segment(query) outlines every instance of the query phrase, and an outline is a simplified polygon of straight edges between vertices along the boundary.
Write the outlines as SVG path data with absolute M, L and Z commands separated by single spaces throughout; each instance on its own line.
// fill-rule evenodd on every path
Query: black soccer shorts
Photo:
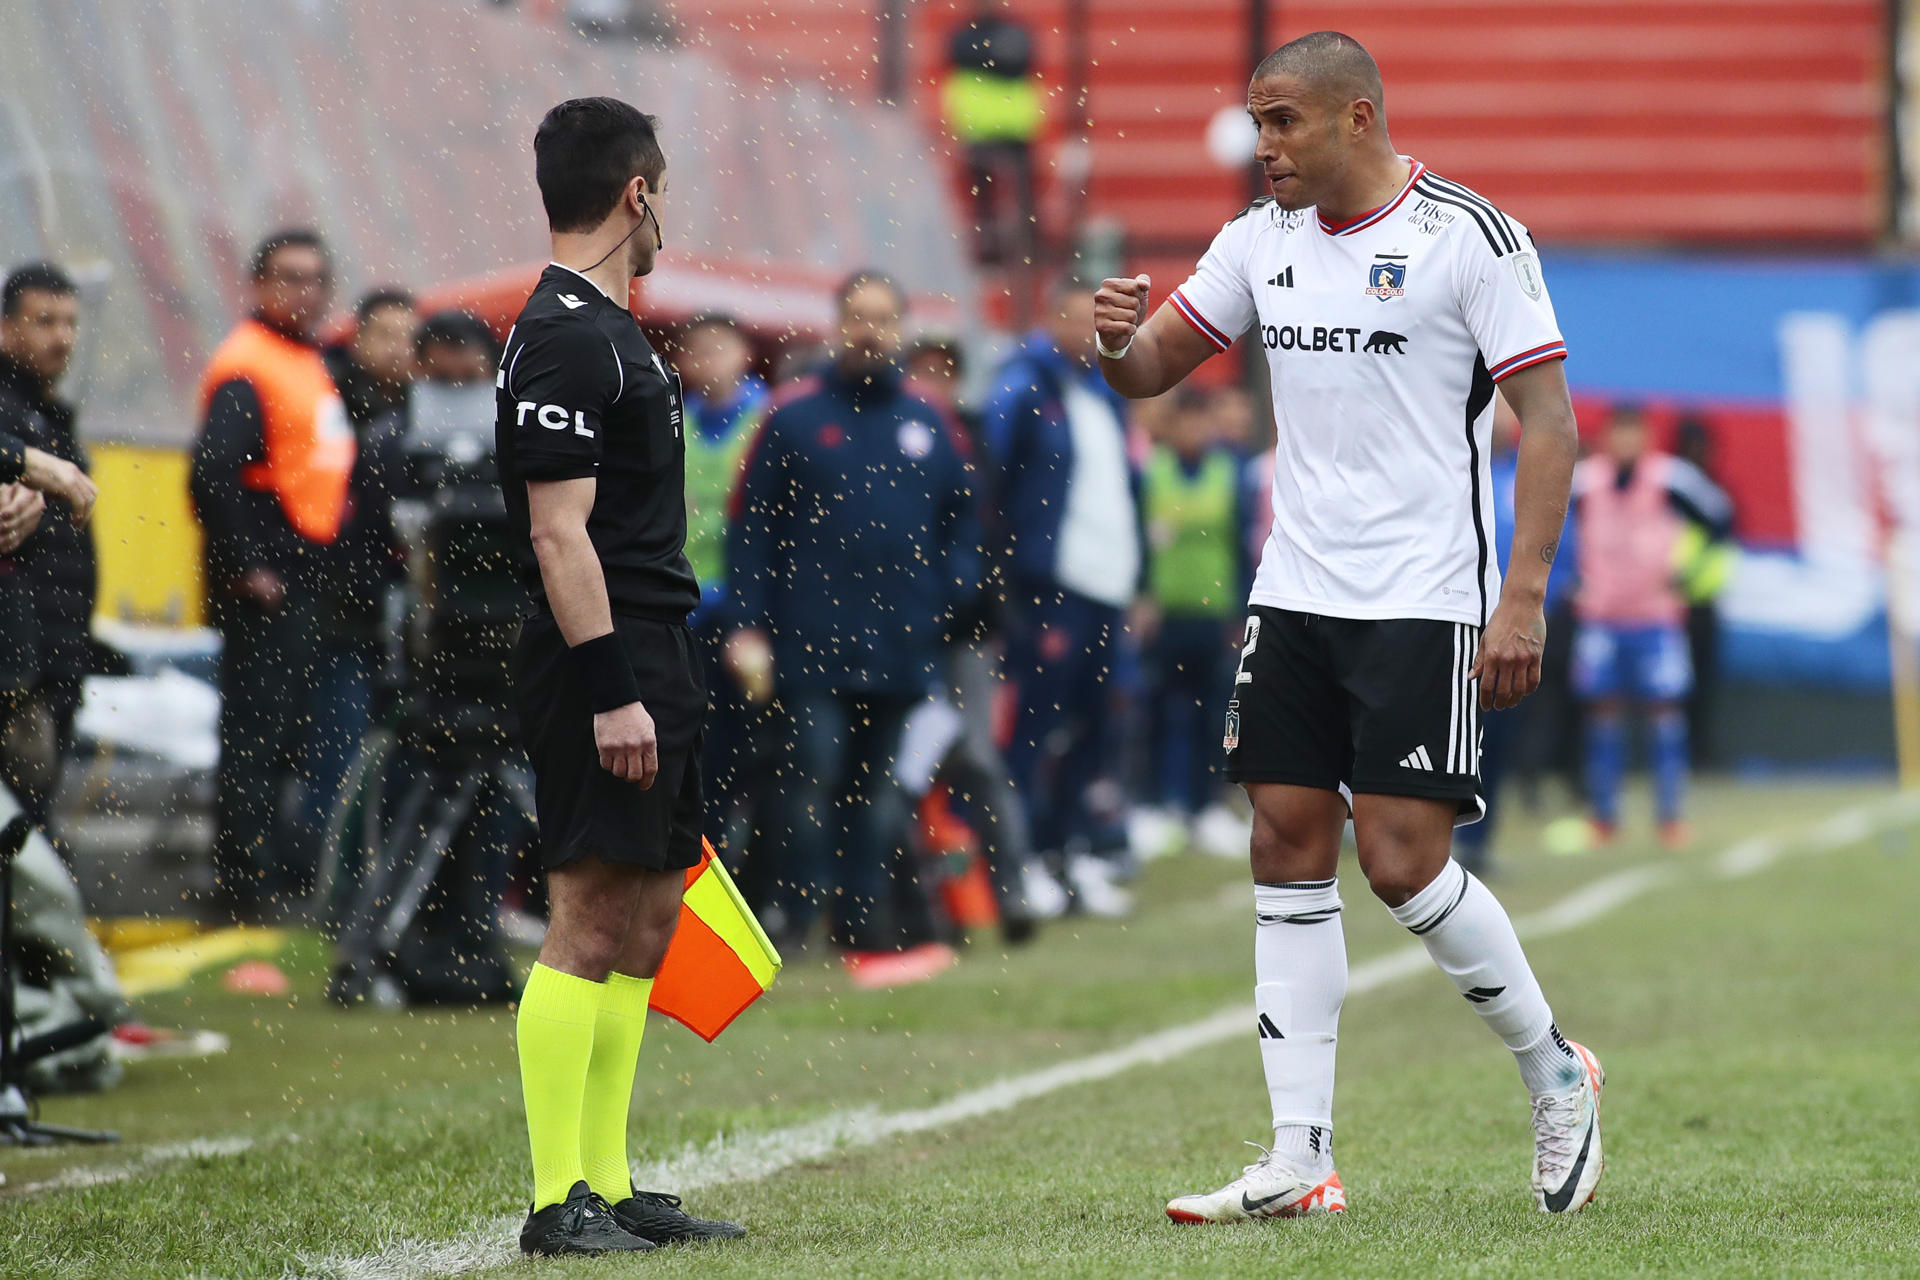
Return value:
M 535 775 L 535 806 L 543 865 L 549 870 L 590 855 L 610 863 L 660 870 L 685 869 L 700 861 L 704 806 L 701 745 L 707 697 L 695 638 L 685 625 L 617 616 L 614 625 L 638 680 L 643 705 L 654 720 L 659 744 L 659 771 L 650 789 L 621 779 L 601 766 L 593 733 L 593 714 L 588 692 L 556 623 L 544 613 L 524 621 L 510 669 L 522 739 Z
M 1486 810 L 1479 788 L 1480 718 L 1477 681 L 1469 680 L 1481 629 L 1470 624 L 1423 619 L 1355 620 L 1254 605 L 1247 620 L 1245 640 L 1225 719 L 1226 775 L 1236 783 L 1285 783 L 1353 794 L 1405 795 L 1452 801 L 1463 824 L 1479 820 Z

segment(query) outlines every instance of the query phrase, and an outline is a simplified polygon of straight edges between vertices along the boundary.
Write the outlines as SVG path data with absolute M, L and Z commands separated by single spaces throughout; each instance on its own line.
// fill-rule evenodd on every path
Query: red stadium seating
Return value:
M 1514 211 L 1544 241 L 1866 244 L 1883 231 L 1887 216 L 1887 6 L 1877 0 L 1350 0 L 1274 5 L 1274 39 L 1334 26 L 1363 40 L 1383 64 L 1394 136 L 1401 147 Z M 1119 218 L 1138 247 L 1176 272 L 1242 198 L 1244 177 L 1218 169 L 1200 143 L 1211 114 L 1239 101 L 1247 69 L 1244 0 L 1087 0 L 1093 157 L 1089 212 Z M 764 74 L 813 75 L 854 94 L 871 94 L 877 82 L 876 6 L 869 0 L 676 0 L 674 14 L 693 39 Z M 908 5 L 917 108 L 930 115 L 946 36 L 972 9 L 964 0 Z M 1027 0 L 1013 8 L 1037 30 L 1043 71 L 1056 86 L 1067 80 L 1069 0 Z M 1061 97 L 1051 127 L 1060 133 L 1069 109 Z

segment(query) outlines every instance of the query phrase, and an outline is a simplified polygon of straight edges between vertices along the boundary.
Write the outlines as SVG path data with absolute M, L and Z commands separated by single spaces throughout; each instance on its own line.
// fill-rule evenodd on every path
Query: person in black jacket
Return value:
M 96 552 L 83 520 L 44 520 L 11 551 L 0 534 L 0 569 L 12 607 L 0 609 L 11 642 L 5 666 L 13 672 L 10 692 L 0 696 L 0 771 L 33 822 L 47 829 L 52 796 L 79 704 L 82 679 L 96 668 L 90 628 L 97 588 Z M 0 430 L 63 464 L 62 477 L 86 482 L 85 504 L 91 504 L 88 459 L 75 434 L 73 409 L 54 394 L 72 359 L 79 330 L 79 300 L 73 282 L 57 265 L 37 263 L 12 270 L 0 292 Z M 11 505 L 33 507 L 35 498 L 15 495 Z
M 905 299 L 897 283 L 863 272 L 842 287 L 837 359 L 772 412 L 748 455 L 730 523 L 727 557 L 738 628 L 728 642 L 728 665 L 756 702 L 777 693 L 794 729 L 786 775 L 791 929 L 800 932 L 832 888 L 836 934 L 856 971 L 925 930 L 916 920 L 890 918 L 887 868 L 906 837 L 906 810 L 893 767 L 906 717 L 936 683 L 948 636 L 959 613 L 973 608 L 983 574 L 978 518 L 963 458 L 941 413 L 903 389 L 899 367 Z M 916 946 L 915 964 L 949 960 Z
M 364 439 L 366 428 L 387 414 L 403 407 L 415 372 L 415 344 L 420 321 L 412 295 L 403 289 L 387 287 L 365 294 L 355 308 L 355 329 L 351 338 L 328 347 L 323 354 L 356 433 Z

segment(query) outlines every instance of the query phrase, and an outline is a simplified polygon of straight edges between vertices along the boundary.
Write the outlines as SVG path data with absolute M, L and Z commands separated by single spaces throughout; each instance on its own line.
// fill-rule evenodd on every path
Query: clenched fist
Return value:
M 1095 329 L 1099 344 L 1109 351 L 1120 351 L 1129 345 L 1146 319 L 1150 288 L 1150 278 L 1144 274 L 1129 279 L 1106 279 L 1095 294 Z

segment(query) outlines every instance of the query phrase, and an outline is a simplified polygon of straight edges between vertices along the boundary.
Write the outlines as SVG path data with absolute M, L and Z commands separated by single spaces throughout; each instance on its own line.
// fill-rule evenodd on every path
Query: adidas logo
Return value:
M 1293 269 L 1289 266 L 1267 282 L 1271 287 L 1286 288 L 1294 287 Z
M 1277 1026 L 1267 1014 L 1261 1013 L 1258 1020 L 1258 1034 L 1260 1039 L 1281 1039 L 1285 1038 Z
M 1421 745 L 1399 762 L 1401 767 L 1430 772 L 1435 770 L 1425 746 Z

